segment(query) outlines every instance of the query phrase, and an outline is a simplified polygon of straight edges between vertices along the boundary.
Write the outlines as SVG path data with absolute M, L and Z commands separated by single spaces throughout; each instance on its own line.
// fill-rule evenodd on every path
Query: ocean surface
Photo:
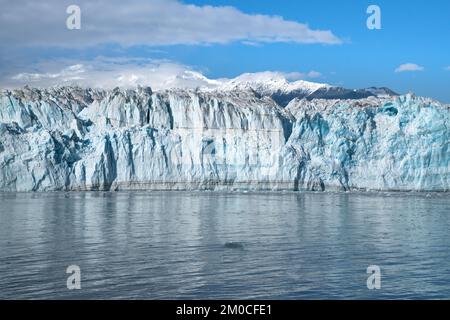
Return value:
M 263 299 L 405 299 L 414 298 L 431 299 L 450 298 L 450 195 L 446 193 L 314 193 L 290 192 L 286 193 L 150 192 L 75 192 L 71 193 L 0 193 L 0 299 L 47 299 Z M 69 290 L 66 285 L 69 275 L 65 272 L 69 265 L 78 265 L 81 271 L 81 290 Z M 378 265 L 381 271 L 381 289 L 368 290 L 368 265 Z

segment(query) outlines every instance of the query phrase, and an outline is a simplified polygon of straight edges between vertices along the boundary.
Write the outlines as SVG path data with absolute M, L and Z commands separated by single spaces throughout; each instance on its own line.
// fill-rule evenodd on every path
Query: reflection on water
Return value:
M 450 298 L 450 198 L 447 194 L 291 193 L 146 192 L 92 193 L 0 193 L 0 298 L 143 298 L 147 299 L 210 298 L 306 299 L 313 298 Z M 81 290 L 67 290 L 65 268 L 74 264 L 81 267 Z M 367 290 L 368 265 L 380 265 L 382 274 L 382 289 Z

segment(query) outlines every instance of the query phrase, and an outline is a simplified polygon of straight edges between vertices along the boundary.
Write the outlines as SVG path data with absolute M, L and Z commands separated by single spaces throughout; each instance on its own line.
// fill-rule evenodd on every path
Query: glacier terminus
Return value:
M 27 87 L 0 91 L 0 191 L 143 190 L 315 190 L 450 191 L 450 106 L 431 99 L 408 94 L 398 95 L 386 88 L 352 90 L 306 82 L 288 83 L 281 79 L 258 79 L 254 83 L 246 76 L 243 81 L 233 80 L 208 87 L 153 89 L 149 87 L 99 89 L 65 86 L 40 89 Z

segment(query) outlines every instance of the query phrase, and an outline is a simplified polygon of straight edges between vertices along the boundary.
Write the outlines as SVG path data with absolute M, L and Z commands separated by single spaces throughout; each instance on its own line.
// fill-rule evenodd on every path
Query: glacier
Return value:
M 155 190 L 306 190 L 450 191 L 450 106 L 431 99 L 410 94 L 373 96 L 351 99 L 294 97 L 286 105 L 250 87 L 235 88 L 231 90 L 211 89 L 169 89 L 154 91 L 149 87 L 102 89 L 73 87 L 27 88 L 0 91 L 0 191 Z

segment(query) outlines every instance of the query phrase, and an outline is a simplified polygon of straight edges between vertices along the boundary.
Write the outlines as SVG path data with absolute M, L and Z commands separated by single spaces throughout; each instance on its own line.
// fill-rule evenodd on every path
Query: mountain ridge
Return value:
M 388 88 L 384 87 L 372 87 L 360 89 L 349 89 L 324 83 L 307 81 L 302 79 L 293 81 L 289 81 L 284 73 L 270 71 L 251 73 L 245 73 L 231 79 L 210 79 L 199 73 L 192 71 L 185 71 L 178 79 L 171 84 L 170 82 L 163 85 L 168 89 L 183 88 L 183 86 L 195 88 L 201 91 L 223 91 L 252 90 L 262 96 L 270 96 L 279 104 L 284 107 L 294 98 L 305 98 L 309 100 L 316 99 L 359 99 L 371 96 L 396 96 L 400 95 Z M 196 85 L 189 86 L 189 79 Z
M 167 90 L 195 90 L 205 92 L 215 92 L 252 91 L 257 95 L 270 97 L 282 107 L 286 107 L 291 100 L 295 98 L 305 98 L 309 100 L 318 99 L 360 99 L 372 96 L 396 96 L 400 95 L 388 88 L 384 87 L 372 87 L 361 89 L 349 89 L 324 83 L 314 82 L 303 80 L 289 81 L 283 73 L 277 72 L 273 72 L 245 73 L 231 79 L 209 79 L 202 74 L 194 71 L 185 71 L 180 75 L 168 79 L 161 84 L 159 89 L 153 91 L 157 92 Z M 85 89 L 94 91 L 98 94 L 107 92 L 114 89 L 84 87 L 75 85 L 71 86 L 53 86 L 55 92 L 60 88 L 64 88 L 69 91 L 73 88 L 80 88 L 76 90 L 79 91 Z M 124 87 L 123 90 L 133 90 L 132 87 Z M 25 85 L 24 90 L 33 89 Z M 151 86 L 142 86 L 138 85 L 137 88 L 141 87 L 144 88 Z M 43 88 L 40 90 L 51 90 L 51 88 Z M 8 90 L 16 90 L 21 88 L 16 88 Z

